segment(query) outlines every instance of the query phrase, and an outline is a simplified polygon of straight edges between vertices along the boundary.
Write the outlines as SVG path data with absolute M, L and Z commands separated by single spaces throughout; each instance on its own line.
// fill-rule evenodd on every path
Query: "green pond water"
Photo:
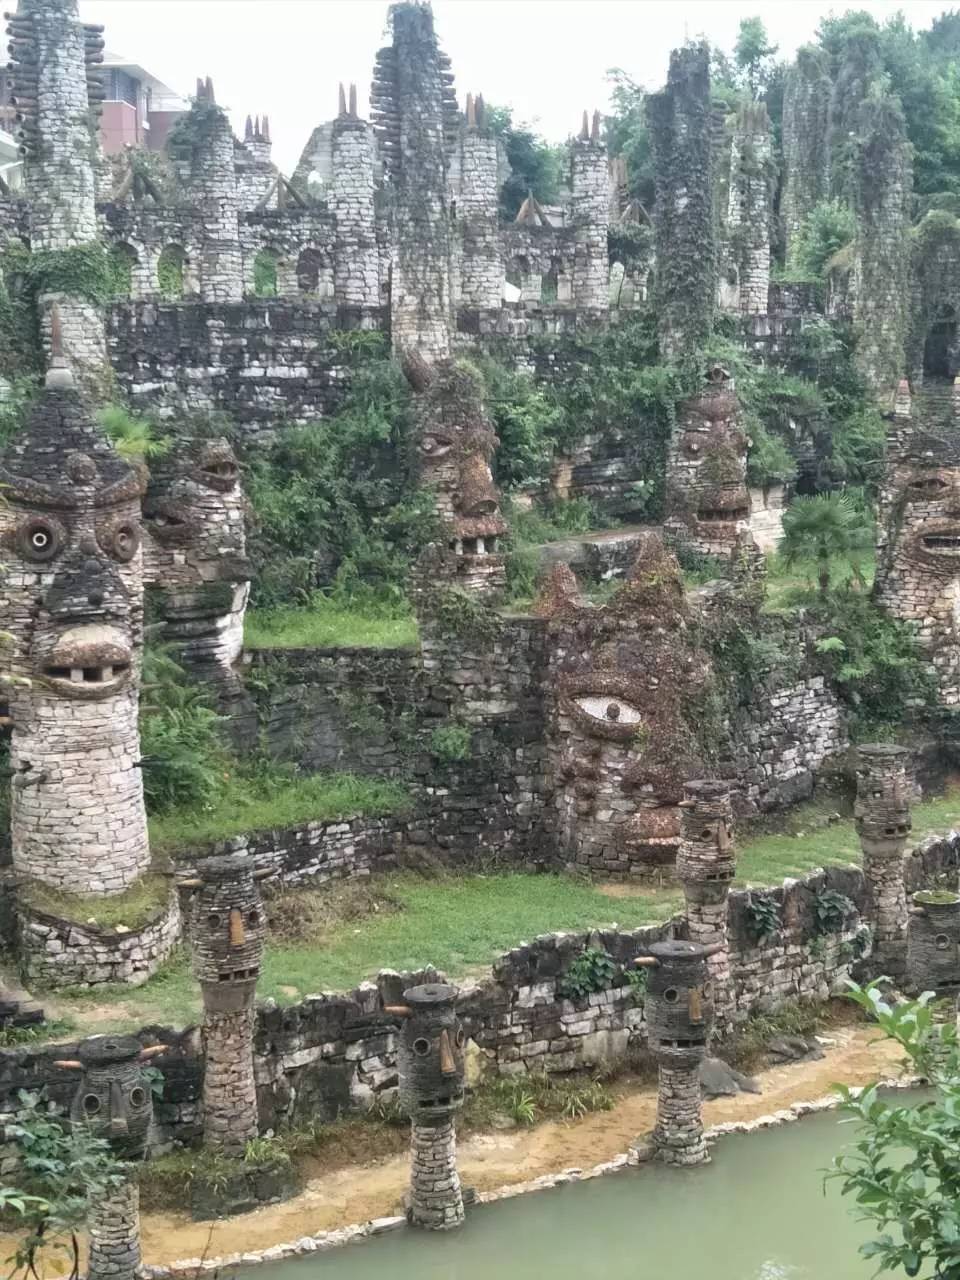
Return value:
M 554 1280 L 598 1280 L 602 1277 L 629 1277 L 633 1280 L 866 1280 L 875 1273 L 875 1264 L 858 1256 L 858 1246 L 870 1237 L 870 1225 L 857 1220 L 835 1184 L 824 1185 L 822 1171 L 855 1133 L 854 1127 L 829 1111 L 755 1134 L 726 1136 L 715 1145 L 711 1164 L 687 1171 L 649 1166 L 472 1209 L 463 1228 L 447 1235 L 403 1230 L 327 1253 L 256 1269 L 257 1280 L 506 1280 L 542 1276 Z

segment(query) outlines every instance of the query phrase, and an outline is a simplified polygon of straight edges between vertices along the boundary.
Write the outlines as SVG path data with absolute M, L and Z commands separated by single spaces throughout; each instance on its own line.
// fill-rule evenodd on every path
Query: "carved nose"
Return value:
M 242 915 L 239 909 L 234 908 L 230 911 L 229 922 L 229 937 L 231 946 L 236 947 L 242 946 L 245 941 L 245 929 Z
M 445 1029 L 441 1031 L 439 1043 L 441 1072 L 445 1075 L 451 1075 L 456 1074 L 456 1064 L 451 1045 L 448 1031 Z
M 109 1130 L 111 1136 L 122 1136 L 128 1133 L 127 1119 L 124 1114 L 125 1106 L 119 1083 L 115 1082 L 111 1083 L 110 1098 L 110 1123 Z

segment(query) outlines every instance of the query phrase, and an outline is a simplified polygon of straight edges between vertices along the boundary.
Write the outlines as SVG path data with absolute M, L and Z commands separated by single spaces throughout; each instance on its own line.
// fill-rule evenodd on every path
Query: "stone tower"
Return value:
M 102 28 L 80 24 L 77 0 L 19 0 L 18 11 L 9 18 L 12 85 L 28 202 L 31 248 L 35 251 L 66 251 L 92 247 L 98 239 L 95 203 L 97 191 L 98 113 L 104 94 L 96 64 L 102 62 Z M 49 341 L 51 308 L 58 304 L 63 350 L 70 364 L 84 381 L 100 382 L 107 362 L 104 320 L 100 310 L 86 295 L 63 291 L 39 296 L 41 328 Z
M 911 828 L 910 807 L 912 784 L 907 771 L 909 751 L 904 747 L 883 743 L 862 745 L 858 750 L 855 819 L 863 853 L 864 874 L 873 898 L 874 939 L 873 953 L 881 973 L 899 979 L 904 974 L 907 909 L 904 881 L 904 852 Z
M 70 1111 L 71 1123 L 108 1142 L 113 1155 L 127 1165 L 128 1175 L 91 1207 L 88 1219 L 89 1255 L 87 1274 L 89 1280 L 131 1280 L 140 1275 L 141 1258 L 139 1192 L 134 1164 L 144 1159 L 153 1112 L 153 1093 L 143 1066 L 166 1046 L 158 1045 L 145 1049 L 134 1036 L 106 1035 L 89 1038 L 79 1044 L 77 1060 L 55 1061 L 54 1066 L 83 1072 Z
M 454 1229 L 464 1221 L 464 1208 L 457 1168 L 454 1113 L 463 1103 L 464 1069 L 463 1051 L 464 1034 L 456 1015 L 457 988 L 432 982 L 403 991 L 404 1006 L 386 1006 L 386 1011 L 402 1018 L 398 1055 L 400 1105 L 411 1118 L 411 1183 L 408 1216 L 412 1225 L 434 1230 Z
M 656 198 L 654 224 L 656 257 L 655 298 L 658 308 L 661 353 L 668 360 L 698 351 L 711 331 L 717 291 L 716 234 L 713 201 L 713 147 L 708 46 L 698 43 L 671 52 L 667 86 L 662 92 L 648 96 L 647 105 L 654 161 Z
M 243 296 L 243 275 L 239 228 L 239 195 L 236 169 L 234 136 L 227 116 L 216 103 L 211 80 L 198 81 L 197 92 L 182 132 L 171 135 L 174 158 L 202 218 L 202 237 L 200 261 L 200 294 L 204 302 L 225 303 L 241 301 Z
M 247 1142 L 258 1135 L 258 1110 L 253 1068 L 253 1037 L 255 1017 L 255 991 L 261 968 L 266 927 L 263 905 L 251 859 L 243 854 L 211 857 L 199 861 L 198 878 L 180 885 L 195 890 L 189 920 L 194 975 L 200 983 L 203 1001 L 204 1076 L 203 1091 L 204 1146 L 228 1155 L 242 1155 Z
M 714 1003 L 718 1021 L 724 1022 L 732 1015 L 733 995 L 730 968 L 727 921 L 728 895 L 736 868 L 732 810 L 729 784 L 720 781 L 696 780 L 684 784 L 684 798 L 681 804 L 681 837 L 677 855 L 676 870 L 685 897 L 685 929 L 690 941 L 711 949 L 708 966 L 715 988 Z
M 478 596 L 494 597 L 505 588 L 505 557 L 501 546 L 508 529 L 500 509 L 500 497 L 490 467 L 498 441 L 483 404 L 482 389 L 475 372 L 469 366 L 447 358 L 433 365 L 410 354 L 405 363 L 405 372 L 416 393 L 415 409 L 418 425 L 415 468 L 420 485 L 432 490 L 447 539 L 443 566 L 451 584 Z
M 710 369 L 700 394 L 680 406 L 668 449 L 664 526 L 678 541 L 706 555 L 732 557 L 744 532 L 749 528 L 751 501 L 746 479 L 748 442 L 741 423 L 741 406 L 729 374 L 718 365 Z
M 907 923 L 906 975 L 908 990 L 914 993 L 932 991 L 939 996 L 955 996 L 960 990 L 960 895 L 949 891 L 932 890 L 914 893 Z
M 374 207 L 375 174 L 375 139 L 372 127 L 357 116 L 355 87 L 350 85 L 349 100 L 341 87 L 340 100 L 341 110 L 333 122 L 330 203 L 336 218 L 336 240 L 334 266 L 335 297 L 340 306 L 350 308 L 376 308 L 380 302 L 379 274 L 380 270 Z
M 243 684 L 237 668 L 243 645 L 243 625 L 252 569 L 246 557 L 245 501 L 240 485 L 240 470 L 229 442 L 223 437 L 179 439 L 168 454 L 152 461 L 143 514 L 147 537 L 144 548 L 145 581 L 156 589 L 165 626 L 163 640 L 172 646 L 178 661 L 195 679 L 211 684 L 223 712 L 235 712 L 243 699 Z
M 703 1134 L 702 1107 L 699 1067 L 706 1053 L 714 1019 L 713 986 L 707 963 L 711 949 L 692 942 L 668 941 L 651 945 L 649 958 L 638 959 L 637 964 L 648 968 L 649 975 L 645 1003 L 649 1046 L 658 1062 L 658 1106 L 653 1141 L 657 1157 L 665 1163 L 680 1165 L 702 1164 L 709 1158 Z
M 960 420 L 956 417 L 928 429 L 911 418 L 909 387 L 901 381 L 887 435 L 885 467 L 879 495 L 877 567 L 874 592 L 877 600 L 892 616 L 914 624 L 917 640 L 938 680 L 940 703 L 949 707 L 960 705 L 960 631 L 957 620 L 960 597 L 960 559 L 955 552 L 960 539 Z
M 827 142 L 831 85 L 826 52 L 814 46 L 806 45 L 798 50 L 795 63 L 788 69 L 785 80 L 782 123 L 783 169 L 781 200 L 781 212 L 788 261 L 791 249 L 804 222 L 814 206 L 828 195 L 829 157 Z
M 459 138 L 457 212 L 461 238 L 460 249 L 459 292 L 461 304 L 466 308 L 497 309 L 501 305 L 504 282 L 504 266 L 500 245 L 498 220 L 499 174 L 498 140 L 487 126 L 484 99 L 467 94 L 464 126 Z
M 452 312 L 451 289 L 451 236 L 448 197 L 448 148 L 452 148 L 460 124 L 449 61 L 439 50 L 430 5 L 406 2 L 391 7 L 392 43 L 378 52 L 371 95 L 372 115 L 384 161 L 392 223 L 391 330 L 395 350 L 420 348 L 427 356 L 443 356 L 449 351 Z
M 726 225 L 732 265 L 737 274 L 739 311 L 744 315 L 766 314 L 768 307 L 773 188 L 773 167 L 771 127 L 765 104 L 753 102 L 742 106 L 736 117 L 731 144 L 729 191 Z
M 11 689 L 12 849 L 15 870 L 24 877 L 77 894 L 119 894 L 148 870 L 150 858 L 139 760 L 138 697 L 143 637 L 143 600 L 140 511 L 141 475 L 118 455 L 90 419 L 61 357 L 57 357 L 26 425 L 0 455 L 0 476 L 5 500 L 0 506 L 0 527 L 6 571 L 0 592 L 6 626 L 13 636 L 10 669 L 32 683 Z
M 609 257 L 607 239 L 609 223 L 609 173 L 606 146 L 601 142 L 599 113 L 595 111 L 590 128 L 585 111 L 580 136 L 573 141 L 571 151 L 571 209 L 575 241 L 573 279 L 573 296 L 577 307 L 588 310 L 607 310 L 609 306 Z

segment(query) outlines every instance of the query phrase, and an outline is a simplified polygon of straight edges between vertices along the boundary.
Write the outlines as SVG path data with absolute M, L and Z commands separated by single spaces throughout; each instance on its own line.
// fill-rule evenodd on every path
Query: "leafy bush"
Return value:
M 814 903 L 814 920 L 816 935 L 823 936 L 841 931 L 847 918 L 854 909 L 854 905 L 848 897 L 834 890 L 824 889 L 817 894 Z
M 817 281 L 825 279 L 829 260 L 840 250 L 853 240 L 856 229 L 855 217 L 852 210 L 838 200 L 819 201 L 809 213 L 791 247 L 790 258 L 784 278 Z
M 608 989 L 612 984 L 618 968 L 611 956 L 603 949 L 587 947 L 573 961 L 557 983 L 557 993 L 566 999 L 581 999 L 588 994 Z
M 630 989 L 632 1003 L 637 1006 L 642 1006 L 645 1000 L 649 975 L 647 969 L 630 967 L 624 970 L 623 976 L 626 984 Z
M 873 526 L 869 515 L 845 492 L 796 497 L 783 515 L 783 537 L 779 551 L 786 564 L 791 565 L 804 560 L 816 561 L 819 589 L 824 596 L 830 588 L 831 564 L 841 557 L 856 562 L 857 557 L 866 560 L 873 552 Z
M 122 405 L 112 404 L 103 407 L 97 413 L 97 420 L 120 454 L 127 458 L 153 458 L 163 456 L 171 450 L 172 438 L 158 433 L 157 425 L 147 416 L 132 412 Z
M 493 463 L 496 481 L 506 490 L 543 479 L 548 472 L 552 455 L 552 441 L 560 416 L 560 408 L 551 401 L 546 390 L 538 385 L 529 374 L 513 370 L 490 358 L 482 358 L 476 363 L 486 388 L 488 409 L 500 442 Z
M 777 936 L 782 929 L 781 908 L 772 896 L 750 893 L 746 906 L 746 921 L 749 934 L 753 944 L 758 945 Z
M 470 730 L 465 726 L 451 723 L 434 728 L 430 738 L 430 753 L 436 760 L 444 764 L 455 764 L 469 759 L 471 752 L 472 736 Z

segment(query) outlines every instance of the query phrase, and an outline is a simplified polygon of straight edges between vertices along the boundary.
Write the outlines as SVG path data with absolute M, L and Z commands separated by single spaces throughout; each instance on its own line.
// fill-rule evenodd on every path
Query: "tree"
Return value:
M 854 1197 L 864 1220 L 874 1223 L 879 1234 L 862 1246 L 860 1253 L 878 1263 L 880 1271 L 897 1271 L 911 1277 L 923 1272 L 940 1280 L 960 1280 L 960 1060 L 955 1019 L 942 1022 L 935 1017 L 932 993 L 926 993 L 917 1001 L 891 1005 L 884 1000 L 877 982 L 863 988 L 852 986 L 851 996 L 905 1052 L 908 1066 L 931 1083 L 935 1096 L 909 1107 L 882 1100 L 875 1084 L 859 1093 L 838 1085 L 842 1110 L 858 1122 L 858 1138 L 850 1150 L 836 1158 L 830 1176 L 839 1180 L 843 1194 Z
M 765 86 L 771 70 L 773 57 L 779 47 L 769 43 L 764 23 L 759 15 L 741 20 L 738 37 L 734 47 L 734 60 L 753 97 L 757 98 Z
M 832 561 L 845 556 L 859 559 L 867 553 L 872 543 L 871 526 L 867 514 L 844 493 L 829 493 L 821 495 L 796 497 L 784 514 L 783 521 L 784 536 L 779 550 L 788 566 L 811 560 L 816 562 L 820 594 L 824 597 L 830 589 Z
M 605 117 L 606 142 L 611 156 L 623 155 L 626 161 L 628 197 L 639 201 L 643 208 L 649 212 L 653 206 L 654 192 L 653 161 L 645 105 L 647 95 L 644 89 L 619 67 L 608 69 L 607 79 L 611 86 L 611 113 Z
M 540 203 L 555 203 L 558 198 L 565 157 L 565 148 L 549 144 L 527 124 L 514 125 L 512 109 L 488 104 L 486 108 L 486 119 L 489 127 L 502 139 L 511 172 L 500 191 L 500 212 L 504 218 L 513 220 L 530 191 Z

